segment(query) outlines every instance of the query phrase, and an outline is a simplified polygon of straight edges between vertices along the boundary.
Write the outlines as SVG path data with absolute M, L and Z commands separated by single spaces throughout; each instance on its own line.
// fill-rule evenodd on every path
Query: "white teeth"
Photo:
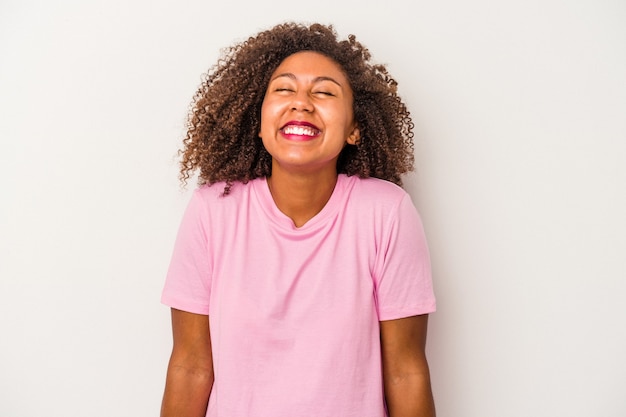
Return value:
M 318 133 L 315 130 L 309 127 L 301 126 L 288 126 L 283 129 L 283 132 L 286 134 L 299 135 L 314 136 Z

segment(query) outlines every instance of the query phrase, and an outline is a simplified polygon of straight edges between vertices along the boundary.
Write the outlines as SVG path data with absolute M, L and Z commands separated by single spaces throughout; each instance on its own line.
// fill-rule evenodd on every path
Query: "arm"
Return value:
M 390 417 L 435 417 L 435 408 L 431 388 L 429 370 L 425 352 L 428 315 L 421 315 L 395 320 L 384 321 L 380 322 L 384 387 L 386 403 Z
M 165 390 L 161 410 L 161 417 L 205 417 L 209 395 L 211 391 L 214 379 L 208 316 L 190 313 L 179 310 L 172 309 L 173 348 L 168 367 Z

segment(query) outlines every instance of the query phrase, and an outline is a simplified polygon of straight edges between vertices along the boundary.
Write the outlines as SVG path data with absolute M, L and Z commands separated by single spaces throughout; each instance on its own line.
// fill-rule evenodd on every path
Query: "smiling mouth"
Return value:
M 319 130 L 310 127 L 304 126 L 297 126 L 289 125 L 281 129 L 284 134 L 287 135 L 309 136 L 311 137 L 316 136 L 320 133 Z
M 297 121 L 293 121 L 288 123 L 280 129 L 283 135 L 288 136 L 292 136 L 311 138 L 318 136 L 321 132 L 317 127 L 307 122 Z

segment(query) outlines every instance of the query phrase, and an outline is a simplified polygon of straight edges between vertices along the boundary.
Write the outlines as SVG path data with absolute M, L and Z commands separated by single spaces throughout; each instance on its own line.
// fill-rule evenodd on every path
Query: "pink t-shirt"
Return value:
M 407 193 L 390 182 L 340 175 L 332 196 L 320 213 L 299 228 L 275 206 L 265 179 L 257 179 L 246 184 L 236 183 L 228 196 L 221 196 L 223 184 L 201 187 L 195 191 L 182 221 L 162 296 L 162 303 L 181 310 L 209 315 L 215 376 L 207 413 L 211 417 L 385 417 L 380 350 L 379 321 L 430 313 L 435 310 L 428 251 L 420 218 Z

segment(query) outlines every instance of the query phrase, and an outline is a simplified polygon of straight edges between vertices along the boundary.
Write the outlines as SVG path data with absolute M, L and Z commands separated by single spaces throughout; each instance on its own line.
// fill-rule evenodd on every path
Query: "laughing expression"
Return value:
M 260 136 L 265 147 L 272 157 L 273 169 L 278 165 L 280 169 L 313 173 L 324 170 L 336 170 L 336 162 L 340 152 L 346 144 L 355 144 L 360 135 L 353 118 L 353 94 L 348 80 L 340 66 L 333 60 L 317 52 L 303 51 L 294 54 L 286 58 L 273 73 L 267 88 L 262 106 Z

